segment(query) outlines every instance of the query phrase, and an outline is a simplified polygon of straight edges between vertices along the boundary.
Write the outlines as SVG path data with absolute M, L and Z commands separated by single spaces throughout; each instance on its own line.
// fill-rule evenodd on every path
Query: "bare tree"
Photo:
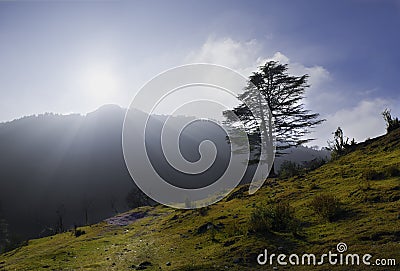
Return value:
M 62 204 L 58 206 L 56 210 L 57 218 L 57 232 L 64 232 L 65 228 L 64 227 L 64 218 L 66 213 L 66 209 L 64 205 L 65 204 Z
M 334 134 L 334 140 L 332 141 L 328 141 L 328 149 L 332 151 L 332 157 L 333 159 L 337 158 L 337 157 L 347 153 L 351 150 L 351 147 L 356 145 L 355 139 L 353 138 L 349 144 L 349 138 L 344 136 L 343 130 L 339 127 L 338 127 L 336 131 L 332 134 Z
M 82 199 L 82 206 L 84 213 L 84 215 L 85 225 L 89 225 L 89 212 L 93 204 L 93 200 L 87 198 L 87 197 L 84 197 L 83 201 Z
M 9 231 L 8 224 L 5 218 L 3 213 L 1 201 L 0 202 L 0 254 L 6 251 L 7 248 L 10 242 L 9 237 Z
M 117 207 L 117 203 L 118 201 L 116 197 L 112 196 L 110 199 L 110 203 L 111 209 L 116 213 L 114 214 L 118 214 L 119 212 Z

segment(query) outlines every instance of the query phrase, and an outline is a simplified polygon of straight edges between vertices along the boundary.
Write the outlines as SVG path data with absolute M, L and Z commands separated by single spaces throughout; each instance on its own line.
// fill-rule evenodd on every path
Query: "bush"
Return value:
M 307 171 L 312 171 L 326 164 L 326 160 L 322 158 L 318 158 L 318 157 L 309 161 L 304 162 L 303 164 L 303 168 Z
M 349 138 L 344 136 L 343 130 L 339 127 L 338 127 L 336 131 L 334 133 L 334 140 L 332 141 L 328 141 L 328 149 L 332 151 L 331 154 L 331 160 L 335 160 L 341 156 L 346 154 L 354 150 L 357 144 L 354 139 L 354 138 L 349 142 Z
M 363 178 L 366 180 L 379 180 L 384 178 L 384 174 L 375 170 L 376 169 L 368 169 L 362 173 Z
M 300 174 L 302 170 L 302 167 L 294 162 L 286 160 L 281 164 L 279 171 L 279 177 L 282 178 L 288 178 L 296 176 Z
M 74 235 L 76 236 L 74 237 L 78 237 L 85 234 L 87 233 L 84 231 L 84 230 L 76 229 Z
M 7 240 L 1 249 L 3 250 L 1 252 L 6 252 L 19 248 L 23 247 L 28 245 L 28 240 L 23 240 L 22 237 L 17 234 L 14 233 L 10 233 Z M 1 268 L 0 270 L 2 270 Z
M 294 217 L 294 210 L 288 203 L 284 202 L 280 202 L 262 207 L 256 207 L 252 213 L 250 218 L 249 225 L 249 230 L 258 233 L 267 234 L 273 231 L 280 232 L 287 232 L 296 230 L 296 221 Z
M 396 117 L 397 118 L 393 118 L 391 115 L 391 111 L 389 109 L 385 109 L 382 113 L 384 119 L 386 124 L 387 133 L 388 133 L 397 129 L 400 128 L 400 120 Z
M 208 214 L 208 210 L 211 208 L 208 206 L 204 207 L 196 209 L 195 208 L 195 212 L 201 216 L 206 216 Z
M 326 163 L 326 160 L 322 158 L 315 158 L 315 159 L 308 161 L 303 162 L 302 164 L 298 164 L 294 162 L 286 160 L 282 163 L 279 169 L 279 177 L 282 178 L 289 178 L 303 174 L 316 169 L 320 167 Z
M 340 201 L 334 196 L 330 194 L 322 194 L 314 197 L 310 204 L 311 207 L 317 215 L 318 215 L 323 219 L 330 222 L 335 220 L 339 218 L 342 212 L 341 205 Z
M 131 189 L 127 195 L 125 199 L 128 206 L 131 209 L 143 206 L 147 206 L 152 204 L 153 203 L 151 199 L 138 188 L 136 187 L 132 189 Z
M 384 175 L 387 177 L 398 177 L 400 176 L 400 172 L 399 168 L 394 165 L 392 165 L 384 169 Z
M 372 189 L 371 183 L 370 180 L 364 180 L 360 182 L 359 185 L 359 189 L 363 191 L 368 191 Z
M 236 222 L 236 219 L 234 222 L 229 224 L 225 227 L 225 231 L 226 237 L 227 238 L 244 235 L 245 236 L 247 235 L 248 229 L 247 230 L 247 225 L 242 225 Z

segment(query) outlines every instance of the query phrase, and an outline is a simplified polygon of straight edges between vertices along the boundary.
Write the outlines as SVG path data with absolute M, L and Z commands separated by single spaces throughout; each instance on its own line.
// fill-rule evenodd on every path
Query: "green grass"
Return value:
M 400 129 L 386 136 L 360 144 L 356 150 L 309 173 L 303 177 L 294 177 L 287 180 L 267 180 L 262 189 L 250 196 L 245 192 L 237 197 L 223 200 L 213 205 L 204 213 L 194 210 L 176 210 L 161 206 L 140 208 L 148 215 L 127 226 L 113 226 L 105 222 L 80 228 L 87 233 L 76 238 L 72 232 L 29 241 L 28 245 L 0 255 L 0 270 L 73 270 L 134 270 L 141 262 L 149 261 L 152 265 L 145 270 L 272 270 L 271 266 L 257 266 L 256 257 L 267 248 L 270 253 L 310 253 L 321 254 L 336 250 L 337 243 L 344 242 L 348 245 L 348 252 L 361 254 L 370 253 L 376 258 L 396 258 L 397 267 L 333 266 L 326 265 L 311 268 L 317 270 L 399 270 L 400 264 L 400 177 L 386 176 L 377 180 L 368 180 L 363 173 L 370 169 L 385 173 L 384 169 L 390 167 L 400 168 Z M 301 226 L 296 234 L 275 232 L 265 235 L 248 232 L 248 221 L 255 207 L 282 200 L 287 201 L 294 210 L 294 216 Z M 340 201 L 343 212 L 338 218 L 331 222 L 321 219 L 309 205 L 314 197 L 329 192 Z M 207 223 L 212 223 L 218 227 L 199 234 L 198 228 Z M 306 266 L 288 267 L 278 270 L 311 270 Z

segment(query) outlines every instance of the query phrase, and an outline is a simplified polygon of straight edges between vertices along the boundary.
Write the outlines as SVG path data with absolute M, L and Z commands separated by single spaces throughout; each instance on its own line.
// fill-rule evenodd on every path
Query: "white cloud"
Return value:
M 274 60 L 284 64 L 289 64 L 289 72 L 296 75 L 310 74 L 309 83 L 312 86 L 310 90 L 319 86 L 329 80 L 330 80 L 330 75 L 328 71 L 321 66 L 316 65 L 316 66 L 307 67 L 300 63 L 292 62 L 289 57 L 280 52 L 271 53 L 272 57 L 261 56 L 263 47 L 257 40 L 252 40 L 247 42 L 237 41 L 230 38 L 214 39 L 216 38 L 209 38 L 200 48 L 191 52 L 186 58 L 186 62 L 204 62 L 222 65 L 235 70 L 239 72 L 245 76 L 249 76 L 252 72 L 256 71 L 259 66 L 264 64 L 270 60 Z
M 321 116 L 327 120 L 314 131 L 310 136 L 317 139 L 309 144 L 312 145 L 327 146 L 327 140 L 332 139 L 332 133 L 340 126 L 343 130 L 346 136 L 352 139 L 354 137 L 357 142 L 363 141 L 369 137 L 374 137 L 385 133 L 385 125 L 380 113 L 386 108 L 397 108 L 393 102 L 383 99 L 368 99 L 368 94 L 375 90 L 371 90 L 360 95 L 358 90 L 345 91 L 346 87 L 339 89 L 335 81 L 336 88 L 332 83 L 334 79 L 327 69 L 319 65 L 307 66 L 292 60 L 282 52 L 274 52 L 264 53 L 262 44 L 256 40 L 252 40 L 248 42 L 236 41 L 230 38 L 226 38 L 220 39 L 210 38 L 198 49 L 191 52 L 186 58 L 186 62 L 205 62 L 223 65 L 233 69 L 239 72 L 245 76 L 249 76 L 259 66 L 270 60 L 278 61 L 289 65 L 289 73 L 299 76 L 305 74 L 310 75 L 308 83 L 312 86 L 306 91 L 305 105 L 307 109 L 321 113 Z
M 256 70 L 259 65 L 263 64 L 262 60 L 259 57 L 262 47 L 256 40 L 247 41 L 247 42 L 236 41 L 230 38 L 217 39 L 213 38 L 209 38 L 200 48 L 189 53 L 185 60 L 188 63 L 209 63 L 222 65 L 235 70 L 245 76 L 249 76 L 252 72 Z
M 329 72 L 323 67 L 318 65 L 310 66 L 312 67 L 307 67 L 300 63 L 296 62 L 292 62 L 287 56 L 280 52 L 276 52 L 272 57 L 266 60 L 272 60 L 277 61 L 281 63 L 289 65 L 289 73 L 299 76 L 306 74 L 310 76 L 308 82 L 311 86 L 310 90 L 315 89 L 325 83 L 331 79 Z
M 309 76 L 308 83 L 311 87 L 306 90 L 306 97 L 304 101 L 305 105 L 309 108 L 317 111 L 322 109 L 327 110 L 325 101 L 334 102 L 340 102 L 340 97 L 335 93 L 331 93 L 324 88 L 331 80 L 331 76 L 328 70 L 321 66 L 316 65 L 309 67 L 297 62 L 291 62 L 290 58 L 280 52 L 276 52 L 271 58 L 265 60 L 272 60 L 277 61 L 284 64 L 288 64 L 289 69 L 289 73 L 294 75 L 299 76 L 306 74 L 310 75 Z

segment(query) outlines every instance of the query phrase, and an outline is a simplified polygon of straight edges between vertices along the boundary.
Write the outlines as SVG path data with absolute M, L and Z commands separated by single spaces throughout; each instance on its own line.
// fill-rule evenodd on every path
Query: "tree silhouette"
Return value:
M 9 231 L 7 222 L 3 214 L 2 205 L 1 200 L 0 202 L 0 254 L 6 251 L 7 247 L 8 246 L 10 242 L 9 237 Z
M 389 109 L 385 109 L 382 113 L 384 119 L 386 123 L 386 125 L 387 133 L 388 133 L 398 128 L 400 128 L 400 122 L 398 118 L 394 118 L 391 116 L 391 112 Z
M 143 206 L 146 206 L 151 204 L 151 199 L 138 188 L 136 187 L 131 189 L 125 199 L 128 206 L 131 209 Z
M 60 204 L 57 208 L 56 210 L 57 218 L 57 232 L 59 233 L 64 232 L 65 228 L 64 227 L 64 220 L 66 213 L 66 209 L 64 204 Z
M 88 198 L 85 196 L 81 202 L 84 213 L 85 225 L 89 225 L 89 213 L 93 205 L 93 200 Z
M 332 151 L 332 159 L 334 159 L 351 151 L 352 147 L 356 145 L 355 139 L 353 138 L 349 144 L 349 138 L 344 136 L 343 130 L 339 126 L 336 131 L 332 134 L 334 134 L 334 140 L 332 141 L 328 141 L 328 145 L 329 145 L 328 149 Z
M 254 152 L 254 158 L 249 162 L 258 162 L 260 155 L 259 148 L 255 147 L 261 143 L 261 135 L 264 134 L 266 139 L 267 144 L 271 144 L 275 137 L 276 145 L 276 155 L 281 155 L 285 149 L 303 144 L 314 139 L 304 138 L 305 135 L 310 132 L 310 129 L 323 122 L 318 113 L 313 113 L 309 110 L 304 109 L 303 99 L 305 91 L 309 86 L 307 83 L 308 75 L 294 76 L 288 74 L 288 66 L 274 61 L 268 61 L 249 77 L 249 83 L 244 92 L 238 97 L 243 103 L 233 109 L 233 112 L 244 125 Z M 236 122 L 230 111 L 225 111 L 224 114 L 228 123 L 233 124 Z M 273 167 L 271 173 L 274 174 Z M 247 106 L 250 104 L 252 109 Z M 253 114 L 255 110 L 257 114 Z

